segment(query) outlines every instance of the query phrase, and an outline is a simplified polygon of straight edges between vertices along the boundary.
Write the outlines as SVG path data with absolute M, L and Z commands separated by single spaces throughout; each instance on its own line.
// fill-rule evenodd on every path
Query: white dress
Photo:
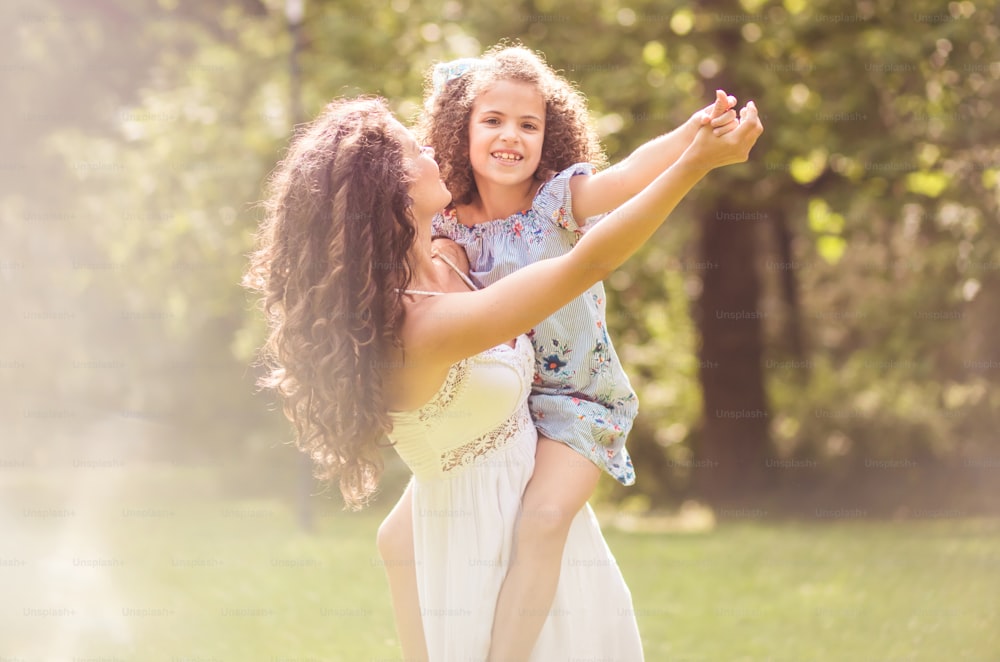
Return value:
M 527 404 L 534 368 L 533 344 L 523 335 L 512 346 L 501 345 L 453 365 L 438 392 L 418 410 L 393 413 L 395 448 L 413 472 L 413 513 L 417 583 L 430 662 L 481 662 L 488 653 L 497 598 L 508 566 L 523 493 L 533 471 L 537 435 Z M 585 660 L 608 662 L 642 662 L 643 654 L 630 593 L 591 509 L 587 504 L 574 519 L 565 548 L 556 597 L 529 662 L 565 662 Z

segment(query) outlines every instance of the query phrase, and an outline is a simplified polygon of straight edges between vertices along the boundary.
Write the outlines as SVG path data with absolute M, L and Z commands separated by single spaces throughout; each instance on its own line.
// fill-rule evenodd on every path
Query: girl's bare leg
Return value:
M 405 662 L 429 662 L 421 615 L 417 585 L 415 562 L 412 510 L 412 483 L 407 487 L 399 501 L 379 527 L 377 535 L 377 546 L 389 584 L 396 626 Z
M 488 662 L 525 662 L 529 657 L 552 605 L 560 574 L 563 551 L 572 521 L 593 493 L 601 473 L 598 467 L 565 444 L 539 436 L 534 471 L 523 496 L 522 513 L 515 536 L 511 564 L 499 594 Z

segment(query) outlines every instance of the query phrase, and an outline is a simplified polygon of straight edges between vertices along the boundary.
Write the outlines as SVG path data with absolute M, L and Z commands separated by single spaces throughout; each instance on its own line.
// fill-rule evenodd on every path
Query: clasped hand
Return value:
M 699 127 L 689 149 L 692 158 L 711 169 L 731 164 L 745 162 L 751 149 L 763 130 L 754 101 L 748 102 L 737 114 L 735 110 L 736 99 L 717 89 L 715 102 L 697 113 L 691 118 Z

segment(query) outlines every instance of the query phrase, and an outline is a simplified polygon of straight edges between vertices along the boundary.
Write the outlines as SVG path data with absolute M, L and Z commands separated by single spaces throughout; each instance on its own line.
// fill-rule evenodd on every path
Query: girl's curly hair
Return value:
M 401 293 L 412 278 L 407 256 L 415 238 L 404 149 L 385 101 L 375 97 L 331 102 L 317 119 L 303 128 L 269 178 L 265 212 L 243 284 L 259 293 L 270 331 L 261 358 L 268 371 L 259 384 L 279 392 L 285 414 L 294 425 L 297 446 L 313 458 L 317 477 L 329 481 L 337 477 L 346 504 L 354 510 L 363 506 L 376 489 L 382 468 L 379 449 L 391 426 L 383 383 L 390 356 L 398 356 L 402 346 L 399 334 L 404 315 Z
M 421 142 L 434 148 L 442 178 L 453 197 L 454 204 L 469 204 L 477 191 L 469 155 L 469 130 L 471 111 L 476 97 L 498 81 L 507 80 L 524 82 L 536 86 L 545 101 L 545 133 L 540 163 L 534 175 L 537 180 L 544 181 L 575 163 L 590 162 L 600 167 L 606 165 L 606 157 L 590 120 L 585 98 L 570 83 L 546 64 L 542 56 L 522 46 L 499 44 L 488 51 L 468 70 L 436 89 L 430 76 L 426 84 L 424 109 L 416 129 Z

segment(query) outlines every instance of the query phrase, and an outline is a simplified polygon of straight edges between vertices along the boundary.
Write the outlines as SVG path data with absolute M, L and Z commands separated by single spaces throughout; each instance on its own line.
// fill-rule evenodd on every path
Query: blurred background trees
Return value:
M 1 464 L 8 467 L 148 459 L 213 465 L 225 490 L 295 493 L 297 463 L 288 427 L 267 396 L 254 394 L 254 353 L 263 335 L 261 320 L 238 284 L 257 221 L 261 184 L 289 141 L 298 102 L 309 119 L 333 96 L 372 93 L 386 96 L 405 122 L 418 114 L 424 73 L 435 61 L 476 54 L 507 37 L 539 50 L 586 94 L 612 162 L 710 102 L 716 86 L 759 105 L 766 129 L 748 164 L 716 171 L 693 193 L 649 247 L 608 280 L 611 331 L 641 399 L 641 414 L 630 441 L 640 481 L 628 491 L 604 482 L 605 496 L 636 508 L 669 507 L 693 496 L 723 507 L 765 503 L 771 513 L 860 506 L 872 513 L 929 515 L 944 507 L 963 514 L 999 505 L 988 486 L 1000 466 L 997 431 L 1000 426 L 1000 221 L 1000 125 L 990 116 L 1000 98 L 1000 14 L 997 2 L 743 0 L 739 2 L 509 2 L 498 5 L 395 0 L 383 6 L 355 0 L 305 0 L 298 57 L 300 86 L 293 85 L 285 0 L 37 0 L 17 0 L 0 9 L 8 53 L 0 67 L 3 154 L 0 160 L 0 272 L 6 320 L 0 328 L 3 405 Z M 389 494 L 405 475 L 390 453 Z

